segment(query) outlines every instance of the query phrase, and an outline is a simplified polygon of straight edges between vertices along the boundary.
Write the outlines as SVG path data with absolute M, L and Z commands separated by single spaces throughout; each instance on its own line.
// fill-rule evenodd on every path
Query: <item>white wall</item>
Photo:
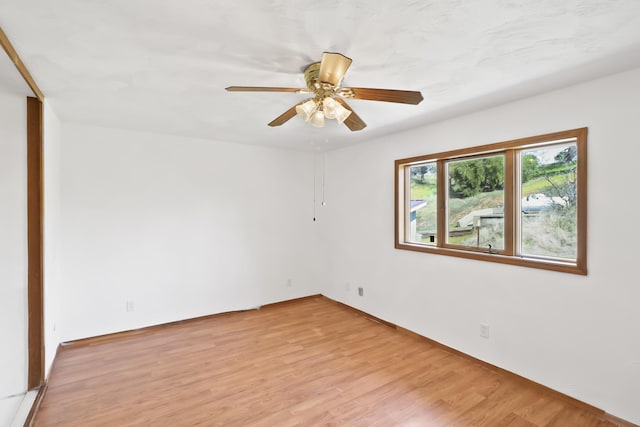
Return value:
M 636 264 L 638 260 L 637 215 L 640 209 L 637 187 L 640 146 L 637 130 L 640 107 L 640 69 L 549 93 L 327 154 L 326 205 L 321 222 L 327 260 L 326 295 L 565 393 L 631 421 L 640 424 L 640 309 L 640 289 Z M 588 277 L 394 249 L 393 163 L 396 159 L 582 127 L 588 126 L 589 185 L 588 194 Z M 490 324 L 491 337 L 488 341 L 479 337 L 479 323 Z M 364 297 L 357 297 L 356 286 L 364 286 Z
M 61 339 L 65 341 L 232 310 L 245 309 L 320 292 L 315 273 L 316 227 L 313 220 L 313 154 L 146 133 L 62 124 L 61 181 L 62 244 L 60 297 L 64 304 L 60 318 Z M 134 311 L 126 312 L 126 301 L 134 301 Z
M 23 393 L 27 390 L 27 369 L 28 363 L 27 340 L 27 184 L 26 157 L 26 97 L 20 94 L 11 94 L 0 90 L 0 341 L 2 348 L 0 352 L 0 401 L 11 395 Z M 0 403 L 0 424 L 3 418 L 12 419 L 14 411 L 21 400 L 14 400 Z
M 633 126 L 637 119 L 640 70 L 634 70 L 326 154 L 325 207 L 317 207 L 317 222 L 313 224 L 313 154 L 138 132 L 59 123 L 45 104 L 45 320 L 47 365 L 58 342 L 231 310 L 242 309 L 319 292 L 587 402 L 636 423 L 640 422 L 637 400 L 640 391 L 640 315 L 636 309 L 640 294 L 633 266 L 638 254 L 633 236 L 634 214 L 640 207 L 634 186 L 637 179 L 634 166 L 640 150 Z M 393 159 L 495 142 L 584 126 L 589 126 L 589 166 L 588 277 L 393 249 Z M 491 339 L 479 338 L 479 323 L 490 324 Z M 126 300 L 134 301 L 134 311 L 126 312 Z M 365 287 L 365 297 L 357 297 L 356 287 Z
M 61 312 L 60 287 L 61 279 L 60 275 L 61 263 L 61 183 L 61 135 L 60 122 L 56 114 L 46 99 L 43 106 L 43 163 L 44 185 L 44 233 L 43 242 L 44 264 L 43 268 L 44 290 L 45 375 L 47 378 L 60 340 L 58 325 Z

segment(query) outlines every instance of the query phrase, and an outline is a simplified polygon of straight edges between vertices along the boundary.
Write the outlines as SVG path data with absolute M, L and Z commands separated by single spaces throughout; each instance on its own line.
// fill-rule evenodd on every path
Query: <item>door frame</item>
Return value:
M 44 292 L 43 269 L 43 109 L 44 95 L 38 86 L 5 33 L 0 26 L 0 45 L 6 53 L 35 96 L 27 98 L 27 221 L 28 273 L 27 281 L 28 295 L 28 367 L 27 384 L 29 390 L 39 387 L 44 383 L 45 362 L 44 341 Z
M 44 305 L 43 272 L 43 104 L 39 99 L 32 97 L 27 97 L 27 216 L 28 270 L 28 389 L 31 390 L 42 385 L 44 381 Z

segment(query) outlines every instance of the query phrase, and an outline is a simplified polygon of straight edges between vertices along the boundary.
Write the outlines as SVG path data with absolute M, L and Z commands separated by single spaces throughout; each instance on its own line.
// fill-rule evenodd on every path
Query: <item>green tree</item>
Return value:
M 521 166 L 522 172 L 522 183 L 526 182 L 540 175 L 540 162 L 537 156 L 533 154 L 524 154 L 522 158 Z
M 559 152 L 554 158 L 557 162 L 562 163 L 566 165 L 571 165 L 575 166 L 577 159 L 577 147 L 574 145 L 572 145 Z
M 421 183 L 425 183 L 424 176 L 427 174 L 433 174 L 436 172 L 436 168 L 435 164 L 429 164 L 425 165 L 415 166 L 411 168 L 411 172 L 413 175 L 413 179 Z
M 503 189 L 504 183 L 504 161 L 503 156 L 494 156 L 477 159 L 453 162 L 449 164 L 449 191 L 452 196 L 458 198 L 465 198 L 474 196 L 482 192 L 488 192 Z

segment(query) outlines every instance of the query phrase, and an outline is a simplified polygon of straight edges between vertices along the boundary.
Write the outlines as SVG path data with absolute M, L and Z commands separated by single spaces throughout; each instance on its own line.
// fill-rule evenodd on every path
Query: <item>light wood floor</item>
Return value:
M 604 416 L 543 389 L 486 366 L 424 340 L 370 320 L 352 310 L 323 297 L 314 297 L 252 311 L 235 313 L 186 322 L 133 334 L 69 345 L 58 354 L 44 399 L 34 421 L 36 426 L 315 426 L 323 425 L 346 426 L 614 426 Z

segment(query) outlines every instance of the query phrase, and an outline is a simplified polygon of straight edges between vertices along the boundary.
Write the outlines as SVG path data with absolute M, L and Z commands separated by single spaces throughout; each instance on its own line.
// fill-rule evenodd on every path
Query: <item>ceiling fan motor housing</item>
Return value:
M 320 66 L 321 62 L 316 62 L 311 64 L 305 69 L 304 74 L 305 81 L 308 88 L 313 90 L 317 87 L 314 84 L 318 82 Z
M 307 86 L 316 96 L 316 100 L 321 104 L 325 98 L 332 98 L 337 94 L 336 90 L 336 86 L 328 82 L 319 81 L 319 74 L 321 62 L 317 62 L 309 65 L 304 72 L 304 76 Z M 348 92 L 343 94 L 341 88 L 339 95 L 344 96 L 349 96 Z

